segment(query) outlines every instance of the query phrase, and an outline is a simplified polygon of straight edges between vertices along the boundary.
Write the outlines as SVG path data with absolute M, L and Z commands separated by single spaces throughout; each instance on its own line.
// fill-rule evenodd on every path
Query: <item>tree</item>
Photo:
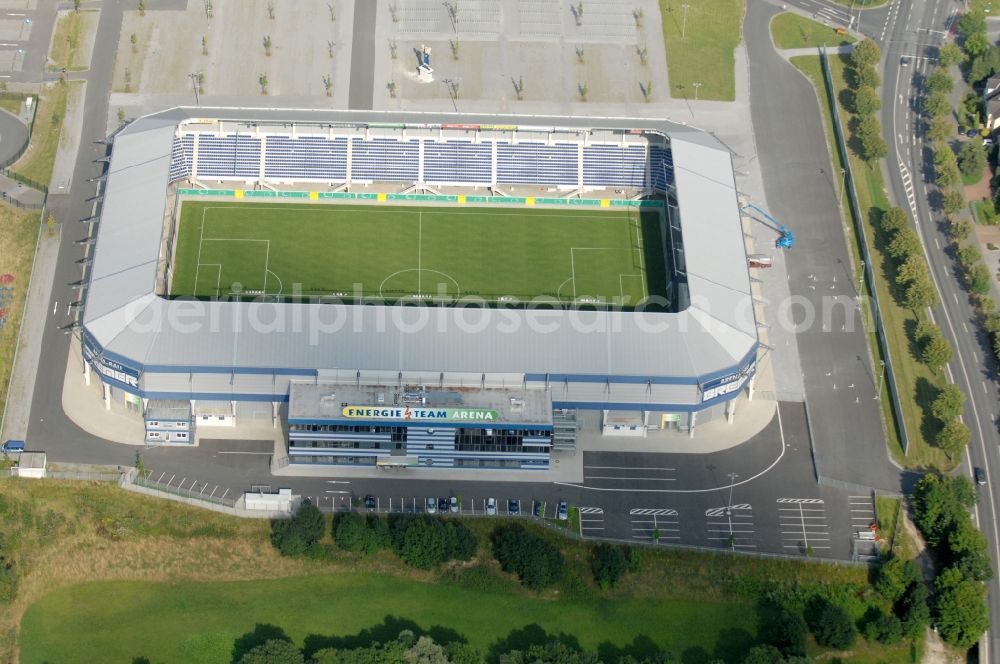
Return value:
M 785 661 L 780 651 L 772 645 L 760 645 L 752 648 L 742 660 L 742 664 L 780 664 Z
M 853 93 L 853 100 L 854 112 L 861 115 L 872 114 L 879 110 L 881 105 L 879 96 L 876 91 L 872 88 L 866 86 L 860 88 Z
M 970 438 L 970 432 L 967 426 L 958 419 L 954 419 L 945 423 L 938 433 L 935 441 L 937 445 L 948 457 L 953 459 L 960 455 L 966 447 Z
M 950 362 L 953 356 L 953 351 L 950 345 L 940 334 L 927 340 L 924 345 L 921 351 L 921 361 L 936 372 Z
M 904 306 L 912 310 L 917 311 L 937 305 L 938 299 L 938 294 L 933 284 L 928 277 L 924 276 L 909 283 L 905 289 L 903 301 Z
M 981 582 L 991 579 L 993 575 L 992 568 L 992 562 L 987 551 L 988 545 L 984 536 L 974 525 L 971 519 L 958 519 L 948 535 L 946 545 L 950 553 L 954 567 L 960 570 L 966 578 Z
M 362 551 L 366 553 L 372 553 L 377 547 L 377 543 L 363 516 L 357 512 L 339 513 L 333 518 L 332 533 L 335 544 L 338 548 L 349 551 Z
M 980 264 L 982 257 L 977 247 L 973 244 L 961 246 L 957 252 L 957 257 L 963 269 L 967 270 L 975 265 Z
M 202 54 L 207 56 L 208 52 L 208 43 L 207 36 L 203 35 L 201 38 Z
M 904 228 L 908 225 L 908 217 L 905 211 L 901 208 L 897 207 L 893 207 L 886 211 L 882 216 L 880 220 L 880 225 L 884 231 L 890 234 L 894 234 Z
M 117 112 L 117 116 L 119 123 L 124 123 L 126 118 L 126 116 L 125 112 L 123 108 L 119 107 Z
M 239 664 L 305 664 L 304 654 L 292 643 L 285 639 L 271 639 L 247 651 L 239 660 Z
M 888 147 L 884 139 L 879 135 L 875 135 L 861 141 L 862 158 L 869 163 L 875 162 L 885 157 L 888 153 Z
M 146 6 L 145 0 L 138 0 L 137 8 L 139 12 L 140 16 L 145 16 Z
M 535 533 L 528 531 L 520 524 L 515 523 L 496 527 L 491 536 L 494 556 L 503 570 L 517 574 L 525 586 L 533 590 L 540 590 L 553 583 L 561 577 L 564 565 L 563 556 L 556 545 Z
M 952 108 L 947 96 L 943 93 L 939 92 L 934 92 L 923 98 L 923 109 L 926 115 L 932 118 L 950 115 Z
M 911 584 L 920 582 L 920 572 L 915 562 L 898 557 L 893 557 L 879 568 L 875 585 L 877 592 L 888 601 L 895 602 L 902 598 Z
M 433 641 L 433 639 L 427 636 L 420 636 L 414 644 L 404 652 L 404 661 L 410 664 L 450 664 L 447 656 L 443 647 Z
M 989 615 L 986 603 L 986 589 L 984 585 L 973 580 L 965 578 L 959 570 L 952 568 L 944 570 L 937 578 L 935 584 L 936 592 L 937 624 L 941 637 L 945 642 L 962 649 L 971 648 L 989 627 Z
M 958 32 L 961 37 L 966 38 L 975 33 L 986 33 L 987 27 L 985 13 L 981 11 L 972 11 L 964 13 L 960 16 L 956 26 Z
M 628 568 L 627 559 L 623 547 L 602 543 L 596 546 L 591 550 L 590 567 L 596 583 L 603 589 L 613 587 L 620 577 L 624 575 Z
M 965 206 L 965 201 L 964 196 L 960 191 L 950 190 L 942 194 L 941 202 L 942 210 L 946 215 L 950 216 L 955 214 L 962 210 Z
M 850 56 L 850 62 L 852 67 L 857 70 L 867 66 L 872 66 L 878 63 L 881 57 L 881 51 L 875 42 L 870 39 L 866 39 L 855 46 Z
M 320 510 L 305 498 L 291 519 L 276 519 L 271 522 L 271 542 L 284 556 L 297 556 L 305 554 L 310 548 L 316 546 L 322 537 L 325 529 L 324 519 Z
M 844 650 L 851 647 L 856 639 L 857 631 L 854 622 L 845 610 L 837 604 L 826 603 L 820 611 L 816 618 L 813 630 L 817 643 L 840 650 Z
M 137 53 L 137 37 L 136 33 L 132 33 L 130 36 L 131 49 L 133 53 Z
M 262 41 L 266 56 L 270 56 L 272 49 L 272 40 L 270 35 L 266 35 Z
M 261 94 L 267 95 L 268 91 L 268 79 L 267 75 L 262 73 L 258 78 L 258 82 L 261 90 Z
M 892 645 L 899 642 L 904 634 L 904 629 L 901 621 L 895 614 L 873 607 L 865 614 L 865 622 L 863 630 L 865 637 L 868 641 L 876 641 L 886 645 Z
M 974 293 L 984 295 L 988 293 L 990 289 L 991 278 L 989 270 L 982 263 L 978 263 L 966 271 L 965 276 L 965 281 L 968 288 Z
M 863 115 L 855 119 L 855 127 L 854 132 L 859 141 L 863 142 L 874 137 L 878 137 L 881 133 L 881 129 L 877 117 L 873 114 L 869 115 Z
M 975 504 L 976 497 L 974 488 L 970 481 L 963 477 L 951 477 L 929 474 L 917 481 L 912 494 L 912 503 L 914 510 L 914 521 L 929 544 L 934 547 L 942 545 L 957 521 L 969 518 L 967 511 Z
M 950 67 L 959 64 L 965 60 L 965 56 L 960 47 L 953 43 L 948 43 L 939 49 L 939 62 L 942 67 Z
M 877 89 L 880 85 L 881 79 L 877 71 L 874 66 L 867 66 L 861 68 L 852 70 L 854 74 L 855 87 L 860 89 L 866 87 Z
M 962 174 L 969 178 L 980 176 L 986 166 L 987 160 L 986 152 L 982 144 L 977 141 L 968 141 L 963 144 L 959 151 L 957 158 L 957 165 Z
M 952 78 L 944 67 L 939 67 L 927 76 L 925 85 L 928 91 L 932 94 L 948 94 L 953 90 L 954 82 Z
M 923 583 L 915 583 L 910 585 L 903 597 L 894 606 L 894 611 L 900 618 L 904 633 L 912 638 L 921 638 L 930 620 L 930 609 L 928 603 L 928 589 Z
M 985 32 L 977 32 L 966 38 L 963 44 L 963 48 L 968 56 L 974 58 L 982 55 L 986 53 L 990 47 L 989 40 Z
M 887 250 L 890 256 L 897 261 L 903 261 L 910 256 L 916 255 L 920 255 L 922 246 L 919 236 L 916 231 L 912 228 L 907 227 L 898 232 L 889 243 Z
M 953 134 L 953 124 L 950 117 L 946 115 L 942 115 L 931 118 L 927 131 L 928 138 L 935 142 L 944 141 Z
M 897 271 L 896 280 L 896 284 L 904 287 L 908 284 L 920 280 L 927 280 L 929 277 L 928 267 L 926 262 L 921 254 L 912 254 L 906 258 Z
M 767 643 L 777 648 L 784 655 L 804 655 L 806 651 L 806 642 L 808 634 L 808 628 L 805 620 L 800 612 L 781 607 L 772 615 L 767 616 L 767 620 L 762 620 L 759 629 L 760 636 Z
M 961 242 L 967 239 L 971 234 L 972 230 L 972 226 L 970 222 L 966 220 L 953 220 L 948 230 L 950 237 L 957 242 Z
M 273 20 L 275 17 L 275 4 L 273 0 L 268 0 L 266 7 L 266 11 L 269 19 Z
M 931 408 L 932 413 L 939 421 L 946 422 L 958 418 L 963 411 L 965 399 L 964 393 L 953 383 L 949 383 L 942 388 L 933 402 Z

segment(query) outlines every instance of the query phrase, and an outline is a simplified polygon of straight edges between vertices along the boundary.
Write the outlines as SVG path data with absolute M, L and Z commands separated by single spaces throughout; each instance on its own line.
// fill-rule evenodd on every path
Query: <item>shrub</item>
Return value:
M 851 647 L 855 641 L 857 632 L 855 624 L 848 614 L 841 606 L 831 603 L 826 603 L 816 617 L 813 627 L 813 634 L 819 644 L 840 650 L 844 650 Z
M 285 639 L 271 639 L 254 647 L 248 651 L 238 660 L 238 664 L 305 664 L 305 659 L 302 652 L 292 643 Z
M 924 583 L 912 583 L 903 596 L 894 606 L 894 613 L 899 616 L 904 633 L 911 638 L 921 638 L 930 620 L 930 609 L 928 603 L 929 593 Z
M 340 513 L 333 518 L 332 533 L 334 541 L 338 548 L 349 551 L 362 551 L 366 553 L 371 553 L 379 547 L 379 543 L 376 534 L 370 527 L 364 516 L 356 512 Z
M 876 641 L 885 645 L 892 645 L 899 642 L 904 636 L 903 624 L 895 614 L 883 611 L 877 608 L 873 607 L 866 613 L 863 631 L 865 638 L 871 642 Z
M 882 565 L 878 571 L 875 587 L 878 593 L 887 600 L 894 602 L 900 599 L 911 584 L 920 581 L 920 573 L 915 563 L 910 560 L 894 557 Z
M 315 548 L 323 536 L 325 528 L 323 514 L 306 498 L 290 519 L 276 519 L 271 522 L 271 539 L 273 546 L 279 550 L 282 555 L 291 556 L 300 556 L 306 554 L 311 548 Z
M 775 647 L 785 655 L 804 655 L 806 651 L 806 641 L 808 633 L 806 622 L 801 613 L 783 607 L 777 609 L 772 615 L 768 615 L 759 628 L 761 638 L 767 643 Z
M 935 585 L 936 589 L 937 625 L 941 636 L 944 641 L 958 648 L 967 649 L 972 647 L 989 627 L 989 615 L 986 603 L 986 589 L 983 584 L 967 578 L 958 569 L 950 568 L 943 571 L 936 580 Z
M 963 144 L 959 151 L 957 158 L 957 163 L 960 171 L 967 177 L 969 177 L 981 175 L 987 163 L 987 159 L 986 152 L 982 144 L 977 141 L 970 141 Z
M 424 515 L 392 515 L 388 523 L 389 536 L 394 550 L 407 565 L 423 569 L 435 567 L 448 560 L 455 559 L 468 560 L 473 556 L 478 545 L 474 535 L 464 524 Z
M 503 570 L 517 574 L 523 584 L 533 590 L 540 590 L 557 581 L 562 575 L 564 567 L 564 559 L 557 546 L 535 533 L 526 530 L 523 525 L 517 523 L 498 526 L 491 535 L 494 556 L 500 564 Z
M 620 577 L 624 575 L 628 568 L 628 561 L 624 547 L 602 543 L 592 548 L 590 558 L 590 567 L 596 583 L 603 589 L 613 587 Z

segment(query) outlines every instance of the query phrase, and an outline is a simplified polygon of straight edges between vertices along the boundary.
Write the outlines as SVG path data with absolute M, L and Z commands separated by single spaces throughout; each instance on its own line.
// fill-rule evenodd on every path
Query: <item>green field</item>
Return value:
M 772 20 L 771 25 L 772 37 L 776 47 L 783 49 L 789 49 L 825 46 L 831 47 L 850 44 L 856 41 L 851 35 L 838 35 L 835 28 L 789 12 L 785 12 L 775 16 Z
M 660 210 L 574 210 L 295 204 L 183 202 L 171 290 L 173 296 L 216 297 L 239 293 L 290 296 L 375 297 L 393 301 L 414 298 L 446 302 L 461 298 L 481 298 L 489 302 L 528 301 L 538 297 L 553 297 L 565 302 L 637 305 L 651 295 L 665 296 L 666 282 Z
M 234 641 L 260 623 L 281 628 L 297 645 L 313 648 L 395 638 L 403 628 L 430 634 L 438 641 L 463 640 L 487 653 L 493 645 L 519 643 L 542 630 L 549 635 L 567 635 L 587 650 L 609 653 L 670 651 L 680 660 L 682 653 L 713 653 L 732 662 L 756 642 L 756 612 L 739 603 L 641 599 L 548 600 L 505 592 L 490 592 L 370 574 L 344 573 L 242 582 L 152 584 L 137 582 L 90 583 L 54 590 L 29 608 L 22 621 L 20 659 L 21 663 L 130 662 L 141 656 L 153 662 L 217 663 L 230 661 Z

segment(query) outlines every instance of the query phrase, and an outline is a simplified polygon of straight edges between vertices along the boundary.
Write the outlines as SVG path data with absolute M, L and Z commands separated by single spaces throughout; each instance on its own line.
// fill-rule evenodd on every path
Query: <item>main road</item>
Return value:
M 891 201 L 909 212 L 920 234 L 933 279 L 941 296 L 941 303 L 929 312 L 955 350 L 954 359 L 946 369 L 947 375 L 968 397 L 963 419 L 973 433 L 962 473 L 971 475 L 973 465 L 985 468 L 989 476 L 1000 478 L 1000 439 L 996 426 L 998 409 L 996 367 L 988 339 L 977 323 L 975 312 L 960 284 L 955 257 L 947 234 L 948 222 L 930 202 L 935 193 L 933 157 L 920 114 L 923 79 L 936 64 L 936 56 L 961 5 L 945 0 L 894 0 L 881 33 L 868 33 L 880 42 L 884 59 L 881 120 L 890 150 L 885 166 Z M 996 519 L 1000 509 L 1000 494 L 989 483 L 981 493 L 974 518 L 987 539 L 994 562 L 1000 561 L 1000 532 Z M 1000 620 L 1000 580 L 995 578 L 989 587 L 989 603 L 993 626 Z M 993 628 L 982 643 L 981 661 L 988 661 L 1000 645 L 1000 632 Z

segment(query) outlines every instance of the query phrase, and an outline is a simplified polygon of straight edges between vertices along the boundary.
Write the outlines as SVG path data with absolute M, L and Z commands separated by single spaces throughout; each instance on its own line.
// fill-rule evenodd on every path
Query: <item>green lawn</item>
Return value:
M 305 295 L 367 296 L 394 299 L 414 297 L 481 297 L 492 302 L 512 297 L 524 301 L 540 296 L 555 296 L 564 301 L 640 303 L 648 294 L 665 295 L 665 273 L 661 234 L 661 211 L 597 211 L 353 205 L 216 203 L 186 201 L 182 207 L 175 271 L 171 292 L 176 295 L 218 296 L 237 291 L 289 295 L 297 290 Z
M 988 225 L 995 225 L 1000 224 L 1000 213 L 997 213 L 996 208 L 992 200 L 987 199 L 969 203 L 972 210 L 974 219 L 976 223 Z
M 889 432 L 888 445 L 894 457 L 906 467 L 951 469 L 955 463 L 931 443 L 939 425 L 929 413 L 929 405 L 944 382 L 943 376 L 932 372 L 914 356 L 909 336 L 917 321 L 915 313 L 900 306 L 893 296 L 891 277 L 893 268 L 888 257 L 881 250 L 886 240 L 875 222 L 889 206 L 880 170 L 870 167 L 852 152 L 851 161 L 860 208 L 864 217 L 864 228 L 875 265 L 874 273 L 897 384 L 900 390 L 902 413 L 910 444 L 908 454 L 904 457 L 899 437 L 895 433 L 889 398 L 882 398 L 884 418 Z M 806 73 L 817 88 L 823 105 L 828 104 L 818 55 L 792 58 L 792 63 Z M 846 56 L 832 56 L 830 62 L 836 91 L 845 89 L 844 73 L 846 68 Z M 851 114 L 838 104 L 844 129 L 850 126 Z M 872 333 L 870 339 L 875 361 L 879 362 L 880 356 Z M 829 133 L 830 149 L 836 156 L 836 147 Z
M 67 83 L 52 83 L 41 91 L 35 122 L 29 147 L 25 154 L 10 168 L 15 172 L 47 187 L 51 178 L 55 158 L 61 135 L 62 123 L 66 113 L 67 98 L 71 86 L 83 85 L 83 81 Z
M 771 26 L 772 37 L 775 44 L 778 48 L 785 49 L 826 46 L 837 46 L 855 43 L 855 39 L 849 35 L 839 36 L 834 28 L 790 12 L 786 12 L 777 15 L 772 19 Z
M 77 662 L 129 662 L 140 656 L 155 662 L 216 663 L 229 661 L 234 641 L 260 624 L 279 626 L 300 646 L 333 645 L 367 640 L 362 631 L 373 630 L 377 639 L 394 638 L 403 628 L 429 633 L 440 641 L 461 638 L 485 652 L 502 639 L 516 641 L 536 626 L 551 635 L 571 635 L 587 650 L 652 649 L 680 654 L 700 648 L 727 658 L 745 652 L 756 639 L 755 611 L 736 603 L 642 599 L 544 600 L 527 596 L 473 590 L 390 577 L 350 572 L 247 582 L 153 584 L 134 582 L 80 584 L 51 592 L 29 608 L 21 624 L 21 664 Z
M 671 93 L 673 98 L 694 98 L 696 94 L 694 83 L 699 83 L 697 94 L 698 99 L 730 101 L 735 100 L 735 65 L 734 50 L 741 40 L 741 27 L 745 9 L 745 0 L 713 0 L 709 2 L 689 2 L 685 0 L 659 0 L 662 20 Z
M 0 204 L 0 275 L 10 274 L 15 278 L 11 283 L 3 285 L 13 297 L 0 300 L 0 319 L 6 318 L 6 322 L 0 327 L 0 412 L 6 398 L 19 328 L 39 227 L 39 213 L 14 208 L 6 204 Z
M 86 38 L 87 34 L 96 29 L 99 13 L 94 10 L 84 10 L 80 11 L 70 11 L 60 15 L 57 21 L 53 37 L 51 51 L 49 55 L 49 69 L 61 69 L 82 70 L 86 69 L 89 61 L 89 53 L 84 51 L 89 42 Z

